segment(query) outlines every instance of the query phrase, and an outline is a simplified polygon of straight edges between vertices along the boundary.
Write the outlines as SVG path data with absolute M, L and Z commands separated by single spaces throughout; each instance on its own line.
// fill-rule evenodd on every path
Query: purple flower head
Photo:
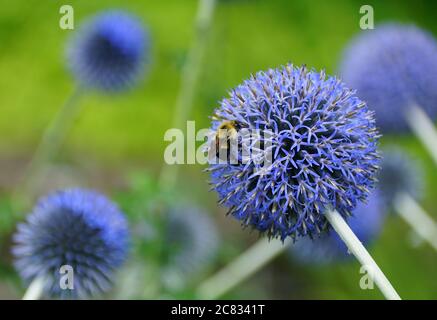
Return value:
M 121 91 L 133 85 L 143 73 L 145 64 L 149 57 L 149 37 L 142 24 L 136 17 L 122 11 L 107 11 L 97 15 L 85 23 L 72 40 L 68 47 L 67 56 L 70 68 L 81 85 L 87 87 L 105 91 Z
M 397 194 L 404 192 L 416 199 L 422 199 L 424 187 L 423 173 L 417 163 L 405 152 L 400 149 L 394 148 L 382 151 L 381 169 L 378 175 L 378 187 L 381 191 L 382 196 L 386 205 L 390 207 L 393 203 Z
M 250 161 L 246 163 L 218 163 L 210 165 L 212 185 L 219 195 L 220 203 L 229 208 L 229 213 L 245 226 L 250 226 L 272 237 L 287 238 L 307 235 L 312 236 L 327 230 L 328 224 L 323 214 L 327 208 L 333 208 L 346 218 L 359 202 L 365 200 L 374 183 L 378 164 L 377 141 L 379 136 L 375 127 L 373 115 L 367 108 L 366 104 L 357 97 L 337 79 L 305 68 L 298 68 L 291 65 L 258 73 L 231 92 L 229 97 L 222 100 L 215 114 L 212 129 L 216 130 L 224 122 L 234 121 L 240 130 L 246 129 L 268 131 L 268 142 L 261 136 L 259 145 L 269 145 L 271 162 Z M 244 145 L 244 136 L 239 138 Z
M 437 116 L 437 43 L 432 35 L 412 25 L 390 24 L 377 26 L 374 30 L 366 30 L 353 39 L 345 51 L 340 70 L 343 81 L 357 90 L 357 95 L 367 103 L 370 109 L 375 110 L 376 114 L 377 125 L 384 132 L 403 132 L 407 130 L 408 126 L 405 120 L 405 113 L 411 105 L 419 105 L 434 120 Z
M 335 231 L 332 231 L 314 239 L 305 238 L 299 241 L 290 246 L 289 251 L 290 257 L 303 263 L 312 264 L 312 263 L 323 264 L 331 263 L 337 261 L 341 261 L 349 256 L 347 247 Z M 370 195 L 367 203 L 362 202 L 357 205 L 348 221 L 350 227 L 356 235 L 364 244 L 368 244 L 377 237 L 381 230 L 385 216 L 383 201 L 375 189 Z
M 26 222 L 19 225 L 18 230 L 14 236 L 15 245 L 12 251 L 16 258 L 15 266 L 24 281 L 29 285 L 36 277 L 43 277 L 45 282 L 44 293 L 46 297 L 67 298 L 83 298 L 90 297 L 110 289 L 115 270 L 125 261 L 128 252 L 129 236 L 127 221 L 116 205 L 99 193 L 83 189 L 67 189 L 49 195 L 41 199 L 28 217 Z M 60 289 L 60 268 L 65 265 L 73 267 L 74 289 Z

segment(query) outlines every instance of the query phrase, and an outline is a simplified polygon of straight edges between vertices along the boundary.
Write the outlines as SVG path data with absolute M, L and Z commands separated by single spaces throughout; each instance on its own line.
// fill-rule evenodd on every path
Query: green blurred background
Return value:
M 146 237 L 137 240 L 136 250 L 124 273 L 136 272 L 142 281 L 134 281 L 140 288 L 131 292 L 123 274 L 113 296 L 121 298 L 192 298 L 197 283 L 234 258 L 258 238 L 256 234 L 240 230 L 238 222 L 224 216 L 225 211 L 217 207 L 215 194 L 208 192 L 207 176 L 198 165 L 183 165 L 176 189 L 165 195 L 156 190 L 155 182 L 163 162 L 164 132 L 171 127 L 174 107 L 181 80 L 181 73 L 193 37 L 197 0 L 131 1 L 76 0 L 70 3 L 74 8 L 76 29 L 83 19 L 104 9 L 114 8 L 125 9 L 139 15 L 149 28 L 153 48 L 149 74 L 140 85 L 126 94 L 114 96 L 90 94 L 81 101 L 83 109 L 51 167 L 44 174 L 38 193 L 63 185 L 78 185 L 100 189 L 116 199 L 134 223 L 153 221 L 154 203 L 161 196 L 172 201 L 192 202 L 206 209 L 219 226 L 222 240 L 218 255 L 212 264 L 189 285 L 176 292 L 167 290 L 157 283 L 155 275 L 160 272 L 160 242 Z M 360 5 L 373 5 L 376 24 L 386 21 L 413 22 L 437 35 L 435 16 L 437 1 L 411 0 L 399 1 L 391 0 L 365 1 L 353 0 L 223 0 L 218 2 L 196 91 L 191 120 L 195 120 L 197 129 L 209 126 L 209 117 L 219 101 L 229 90 L 256 71 L 290 62 L 307 65 L 334 74 L 344 46 L 351 37 L 359 31 Z M 65 1 L 0 0 L 0 281 L 0 298 L 18 298 L 24 291 L 11 265 L 9 247 L 12 224 L 10 195 L 46 127 L 58 109 L 74 89 L 74 81 L 66 69 L 64 58 L 65 43 L 74 31 L 59 29 L 59 8 Z M 226 298 L 339 299 L 383 298 L 378 290 L 361 290 L 358 284 L 361 276 L 358 263 L 354 261 L 328 266 L 301 265 L 283 255 L 228 294 Z M 403 298 L 412 299 L 437 299 L 436 254 L 427 244 L 412 246 L 409 228 L 393 214 L 388 219 L 380 237 L 369 249 Z M 428 155 L 414 137 L 383 137 L 382 144 L 400 144 L 419 160 L 426 171 L 426 196 L 422 204 L 437 220 L 436 204 L 437 174 Z

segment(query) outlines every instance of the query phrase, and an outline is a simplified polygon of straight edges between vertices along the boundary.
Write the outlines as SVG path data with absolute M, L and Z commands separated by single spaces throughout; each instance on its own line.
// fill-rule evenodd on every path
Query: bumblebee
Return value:
M 230 159 L 231 155 L 231 145 L 236 143 L 235 142 L 238 138 L 238 132 L 241 128 L 241 125 L 236 121 L 232 120 L 233 121 L 224 121 L 218 126 L 215 137 L 216 157 L 221 160 L 225 161 Z M 222 159 L 225 154 L 226 159 Z M 225 152 L 221 150 L 226 150 Z

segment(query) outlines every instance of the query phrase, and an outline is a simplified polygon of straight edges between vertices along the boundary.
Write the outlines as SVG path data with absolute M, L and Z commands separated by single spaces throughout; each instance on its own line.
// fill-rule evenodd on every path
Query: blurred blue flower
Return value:
M 291 245 L 288 250 L 290 258 L 295 259 L 306 264 L 314 264 L 312 263 L 323 264 L 332 263 L 336 261 L 341 261 L 349 256 L 347 247 L 335 231 L 323 234 L 313 239 L 305 238 Z M 366 245 L 376 238 L 380 232 L 385 218 L 385 207 L 379 193 L 375 190 L 370 195 L 368 201 L 359 203 L 353 212 L 353 216 L 349 218 L 348 223 L 350 227 L 358 238 Z
M 375 110 L 376 114 L 377 125 L 384 132 L 401 132 L 406 131 L 408 127 L 404 117 L 407 109 L 414 104 L 420 106 L 434 120 L 437 116 L 437 43 L 431 34 L 412 25 L 390 24 L 378 26 L 373 30 L 366 30 L 353 39 L 345 51 L 340 70 L 343 81 L 349 86 L 357 90 L 357 95 L 367 103 L 370 109 Z
M 405 152 L 397 148 L 393 148 L 384 150 L 382 156 L 381 169 L 378 175 L 378 187 L 381 191 L 382 196 L 386 205 L 391 206 L 397 194 L 404 192 L 418 200 L 423 196 L 424 186 L 424 178 L 422 170 L 414 160 Z
M 149 37 L 142 24 L 136 17 L 122 11 L 107 11 L 97 15 L 84 24 L 68 46 L 67 55 L 68 63 L 74 75 L 82 86 L 89 87 L 105 91 L 120 91 L 133 85 L 141 76 L 149 56 Z
M 222 121 L 235 121 L 240 129 L 257 129 L 269 132 L 268 141 L 261 136 L 259 145 L 271 144 L 272 163 L 268 165 L 254 161 L 244 164 L 210 164 L 212 186 L 219 194 L 220 202 L 229 208 L 229 213 L 242 222 L 243 226 L 250 226 L 272 237 L 286 238 L 307 235 L 312 236 L 326 230 L 329 226 L 322 213 L 329 207 L 334 207 L 342 216 L 347 217 L 359 201 L 365 200 L 374 183 L 379 157 L 376 150 L 378 137 L 373 116 L 364 102 L 359 99 L 336 78 L 302 68 L 289 65 L 280 68 L 258 73 L 232 91 L 229 98 L 223 99 L 215 114 L 212 129 L 216 131 Z
M 90 297 L 110 289 L 115 270 L 123 263 L 127 256 L 129 240 L 129 232 L 127 222 L 123 214 L 119 211 L 118 207 L 104 196 L 94 191 L 82 189 L 65 189 L 51 194 L 41 199 L 28 217 L 26 222 L 18 226 L 18 230 L 14 236 L 13 254 L 16 256 L 15 267 L 28 286 L 37 277 L 43 277 L 45 283 L 44 292 L 45 296 L 59 298 L 83 298 Z M 64 265 L 70 265 L 74 272 L 74 290 L 60 289 L 60 267 Z
M 171 208 L 168 215 L 165 233 L 165 246 L 168 250 L 168 260 L 165 264 L 164 281 L 167 285 L 177 288 L 190 277 L 196 275 L 203 270 L 214 259 L 219 247 L 219 238 L 217 229 L 215 224 L 206 212 L 196 207 L 185 205 Z

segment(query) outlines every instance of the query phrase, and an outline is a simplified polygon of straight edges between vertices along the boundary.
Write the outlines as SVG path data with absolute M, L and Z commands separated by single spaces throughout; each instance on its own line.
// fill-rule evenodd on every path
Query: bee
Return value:
M 223 121 L 218 127 L 215 136 L 215 144 L 216 156 L 218 159 L 226 161 L 231 157 L 231 145 L 235 145 L 235 142 L 238 138 L 238 132 L 241 128 L 241 125 L 236 121 L 232 120 L 230 121 Z M 222 159 L 224 155 L 226 155 L 226 159 Z M 221 150 L 227 150 L 224 152 Z

